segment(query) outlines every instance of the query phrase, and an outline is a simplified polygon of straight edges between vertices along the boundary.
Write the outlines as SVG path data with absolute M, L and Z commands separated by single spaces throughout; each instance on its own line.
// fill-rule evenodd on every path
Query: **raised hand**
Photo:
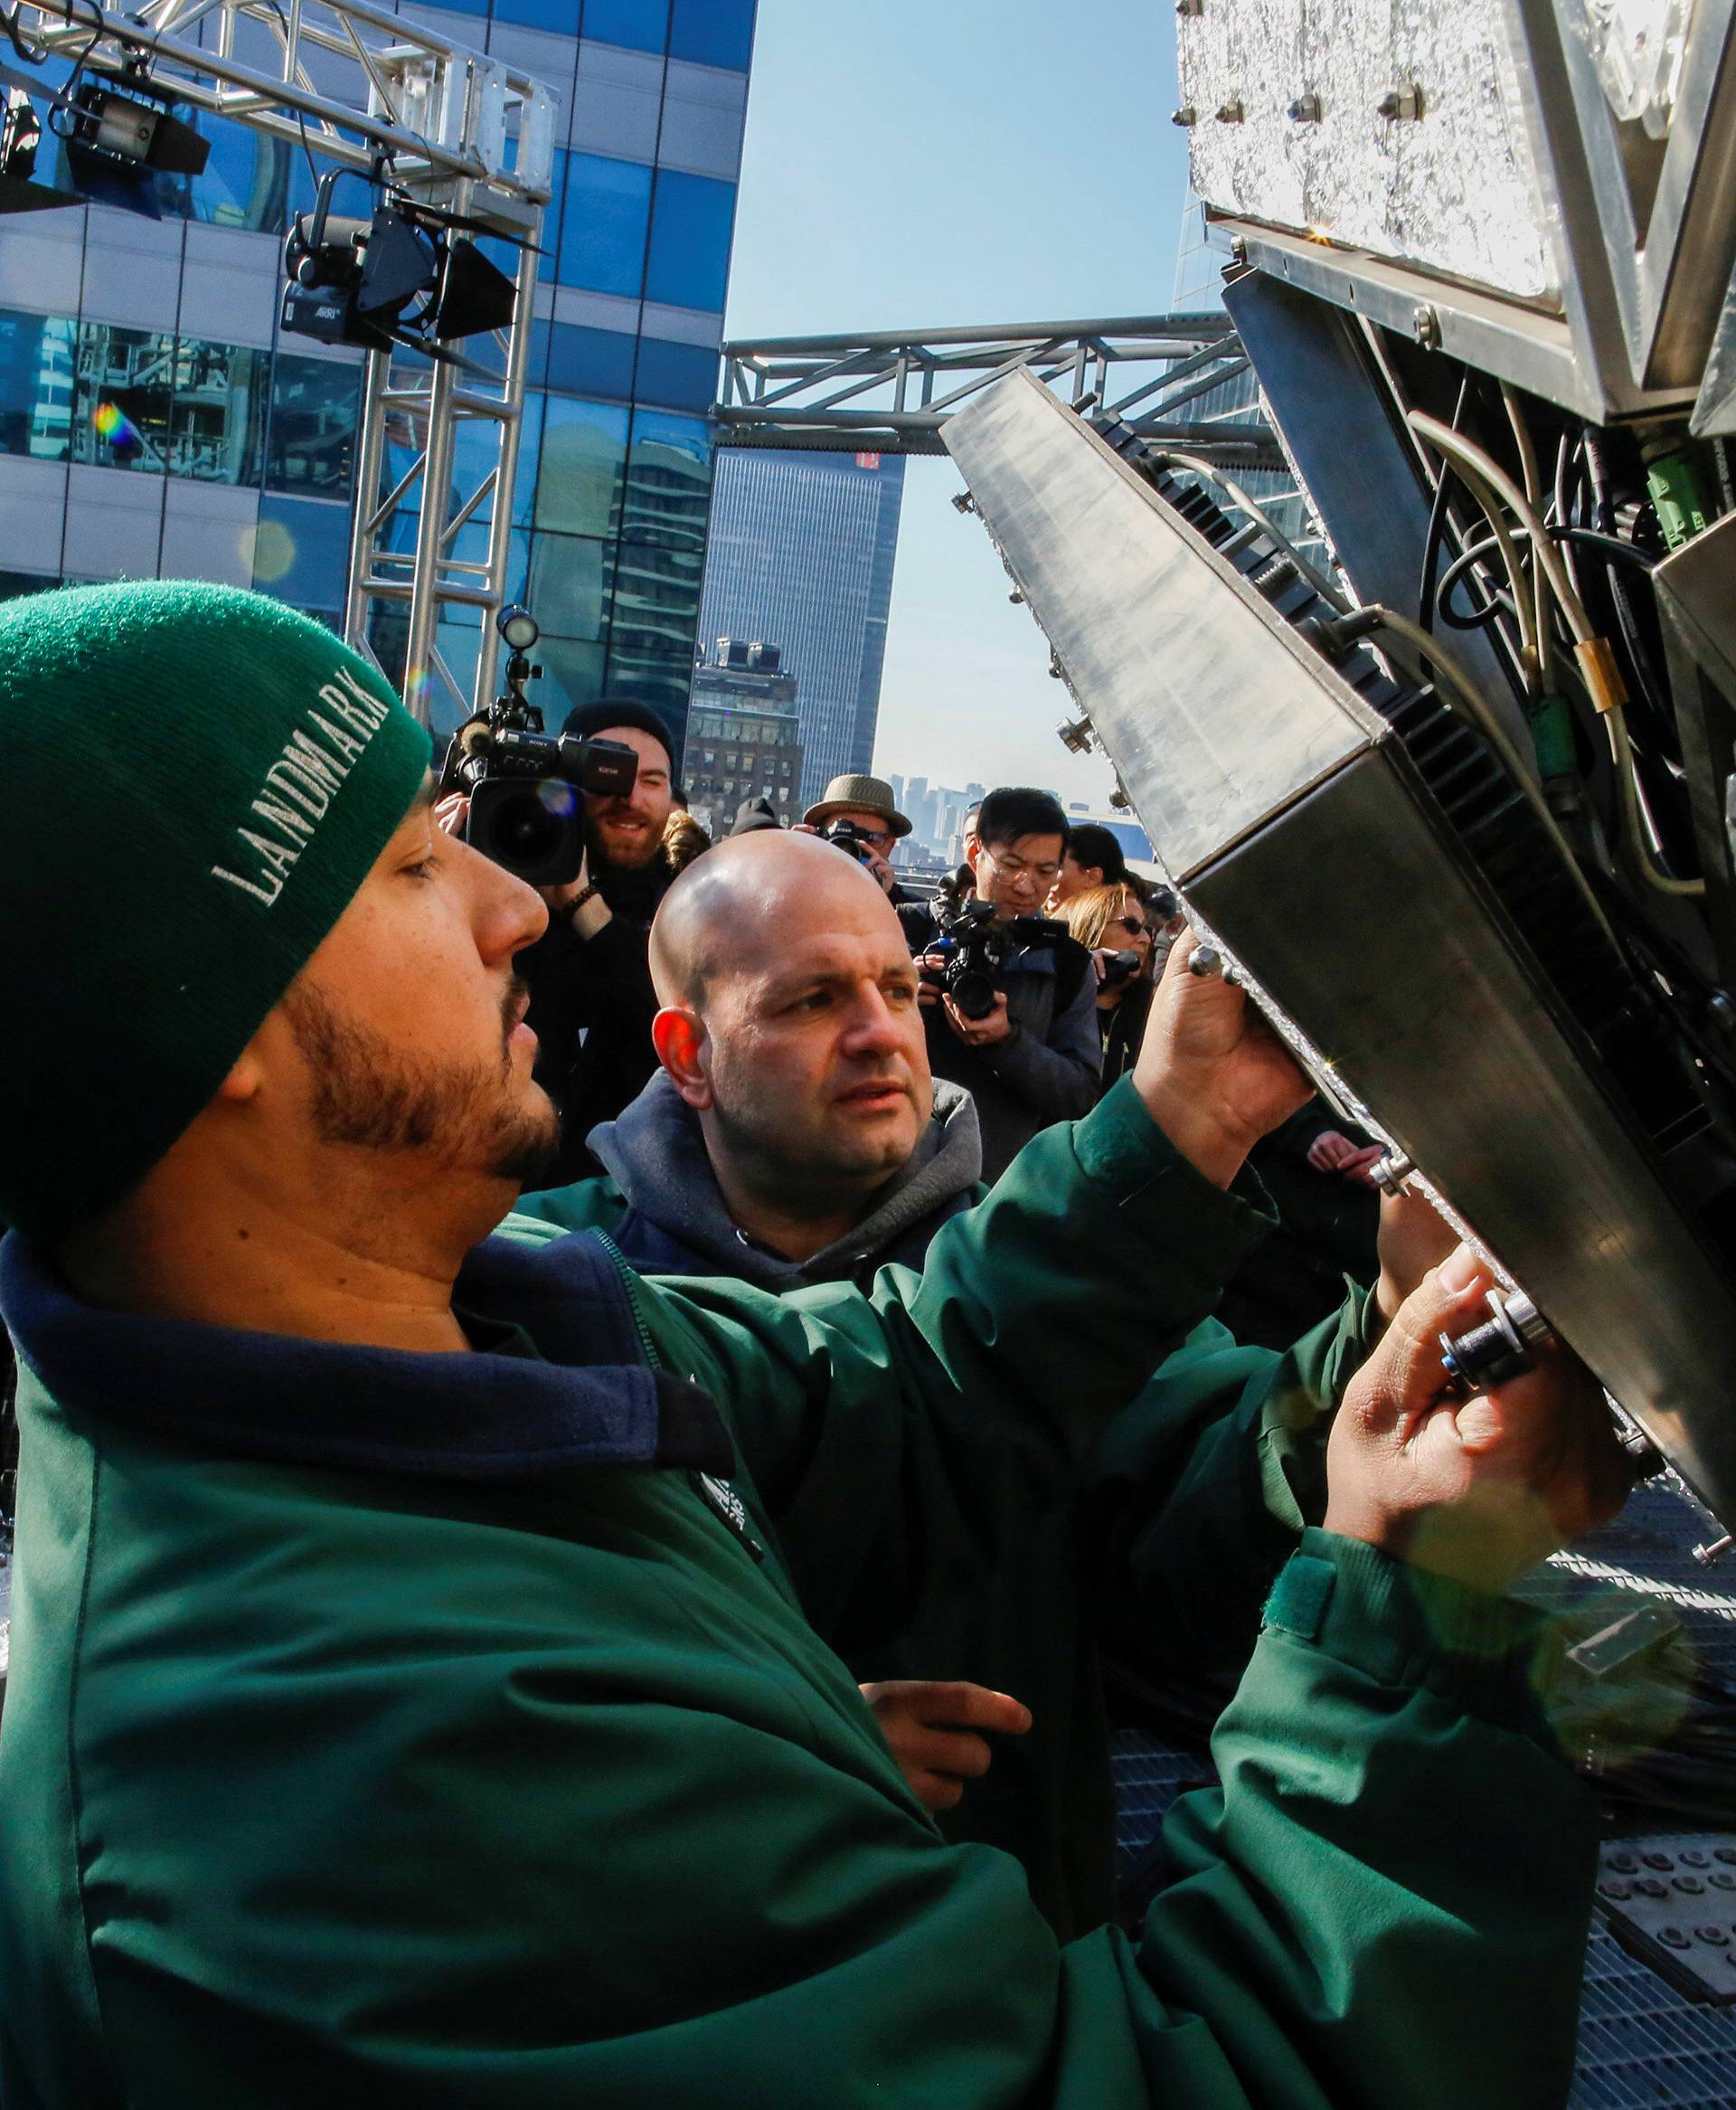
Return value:
M 1439 1335 L 1461 1333 L 1486 1315 L 1490 1277 L 1462 1246 L 1404 1300 L 1377 1349 L 1348 1386 L 1329 1441 L 1326 1529 L 1362 1539 L 1412 1564 L 1490 1591 L 1499 1591 L 1533 1564 L 1617 1513 L 1631 1483 L 1632 1465 L 1618 1441 L 1600 1388 L 1585 1367 L 1565 1350 L 1543 1350 L 1534 1369 L 1467 1400 L 1458 1396 L 1441 1363 Z
M 911 1790 L 931 1813 L 955 1806 L 962 1797 L 967 1782 L 987 1772 L 994 1754 L 983 1732 L 1021 1736 L 1030 1727 L 1030 1711 L 1009 1696 L 964 1681 L 891 1680 L 861 1688 Z

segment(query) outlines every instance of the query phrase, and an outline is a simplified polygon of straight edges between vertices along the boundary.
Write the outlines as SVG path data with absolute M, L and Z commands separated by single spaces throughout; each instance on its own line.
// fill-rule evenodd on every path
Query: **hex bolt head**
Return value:
M 1415 339 L 1425 349 L 1438 349 L 1441 341 L 1439 316 L 1432 306 L 1420 305 L 1413 310 L 1412 324 Z
M 1288 107 L 1288 114 L 1292 120 L 1297 122 L 1319 122 L 1323 114 L 1322 99 L 1316 91 L 1305 90 L 1295 99 Z
M 1193 104 L 1185 104 L 1175 109 L 1172 114 L 1172 123 L 1182 128 L 1191 128 L 1197 120 L 1197 111 Z

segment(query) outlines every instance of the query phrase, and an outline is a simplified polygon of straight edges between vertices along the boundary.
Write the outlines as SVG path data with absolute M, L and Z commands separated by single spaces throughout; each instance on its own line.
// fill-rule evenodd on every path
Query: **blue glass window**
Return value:
M 639 341 L 639 357 L 634 393 L 638 400 L 673 408 L 706 412 L 718 399 L 719 354 L 703 347 L 648 337 Z
M 172 336 L 87 321 L 79 326 L 70 436 L 73 461 L 163 474 L 165 468 L 174 382 L 175 340 Z
M 579 33 L 580 0 L 495 0 L 494 14 L 495 19 L 526 25 L 576 38 Z
M 619 531 L 626 537 L 696 554 L 703 550 L 710 504 L 712 435 L 705 420 L 653 411 L 635 412 Z
M 511 522 L 514 528 L 528 527 L 531 524 L 540 458 L 544 404 L 541 393 L 527 390 L 521 421 Z
M 603 638 L 606 612 L 606 586 L 612 545 L 595 538 L 540 533 L 533 537 L 528 576 L 528 603 L 545 634 L 596 643 Z
M 652 301 L 720 313 L 724 305 L 736 186 L 713 178 L 664 169 L 658 173 L 645 285 L 646 297 Z
M 363 374 L 361 366 L 280 351 L 275 363 L 265 472 L 266 489 L 347 498 L 351 491 Z
M 73 412 L 74 375 L 78 324 L 71 320 L 0 311 L 0 452 L 61 461 L 68 457 Z
M 675 0 L 668 52 L 672 57 L 745 71 L 750 68 L 755 18 L 755 0 Z
M 645 280 L 646 232 L 653 171 L 646 165 L 576 153 L 567 155 L 568 175 L 555 274 L 561 283 L 628 298 L 638 298 Z
M 581 33 L 591 40 L 662 53 L 665 47 L 670 10 L 669 0 L 586 0 Z
M 547 381 L 551 388 L 575 393 L 628 401 L 632 398 L 636 339 L 624 333 L 555 323 L 550 334 Z
M 571 709 L 597 700 L 603 693 L 605 653 L 602 644 L 547 637 L 538 646 L 535 658 L 543 670 L 543 678 L 535 686 L 535 699 L 550 728 L 558 727 Z
M 269 356 L 263 352 L 183 337 L 176 341 L 165 465 L 171 474 L 237 485 L 254 486 L 259 482 L 263 452 Z
M 192 182 L 193 211 L 198 220 L 222 225 L 276 232 L 283 231 L 290 178 L 291 148 L 287 141 L 250 130 L 241 124 L 201 114 L 198 128 L 212 140 L 206 169 Z
M 344 598 L 351 518 L 346 506 L 268 494 L 261 500 L 255 544 L 254 584 L 298 608 L 333 612 L 342 608 Z
M 624 409 L 552 394 L 546 402 L 534 516 L 536 527 L 604 538 L 616 531 L 627 453 L 628 414 Z

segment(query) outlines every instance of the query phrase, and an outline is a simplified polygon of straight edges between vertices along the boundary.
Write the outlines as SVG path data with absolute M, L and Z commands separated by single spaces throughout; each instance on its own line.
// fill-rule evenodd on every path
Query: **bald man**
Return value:
M 1036 1902 L 1065 1939 L 1110 1917 L 1116 1908 L 1114 1810 L 1106 1675 L 1120 1698 L 1122 1722 L 1173 1679 L 1228 1697 L 1254 1643 L 1261 1604 L 1304 1526 L 1324 1512 L 1323 1454 L 1331 1408 L 1383 1325 L 1379 1305 L 1361 1292 L 1288 1354 L 1243 1348 L 1204 1317 L 1080 1471 L 1078 1496 L 1058 1477 L 1055 1500 L 988 1563 L 942 1489 L 925 1490 L 940 1546 L 932 1588 L 839 1612 L 830 1555 L 849 1538 L 839 1519 L 859 1496 L 858 1462 L 847 1443 L 822 1452 L 781 1532 L 808 1582 L 807 1608 L 856 1673 L 907 1777 L 952 1839 L 981 1840 L 1017 1854 Z M 960 1086 L 930 1078 L 914 968 L 897 914 L 857 864 L 802 836 L 767 830 L 717 847 L 672 889 L 651 932 L 658 1074 L 624 1113 L 587 1139 L 609 1175 L 525 1198 L 508 1232 L 601 1230 L 642 1273 L 744 1280 L 783 1296 L 844 1280 L 866 1289 L 888 1262 L 920 1270 L 938 1230 L 984 1196 L 975 1107 Z M 1060 1340 L 1061 1384 L 1081 1384 L 1090 1358 Z M 1422 1272 L 1389 1286 L 1389 1312 Z M 1019 1194 L 1016 1165 L 997 1192 Z

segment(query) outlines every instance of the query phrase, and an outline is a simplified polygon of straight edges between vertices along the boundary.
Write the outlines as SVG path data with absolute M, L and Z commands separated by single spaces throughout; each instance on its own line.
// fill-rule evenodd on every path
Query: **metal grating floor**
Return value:
M 1736 2110 L 1736 2008 L 1696 2004 L 1620 1947 L 1600 1921 L 1594 1920 L 1585 1969 L 1578 2065 L 1568 2110 Z M 1707 1524 L 1682 1498 L 1656 1481 L 1636 1490 L 1618 1519 L 1552 1564 L 1572 1596 L 1611 1587 L 1662 1598 L 1676 1612 L 1707 1670 L 1736 1686 L 1736 1553 L 1709 1570 L 1693 1561 L 1692 1547 L 1710 1535 Z M 1118 1867 L 1124 1876 L 1139 1864 L 1175 1795 L 1211 1774 L 1210 1762 L 1201 1751 L 1181 1751 L 1130 1731 L 1114 1740 L 1113 1761 L 1118 1803 Z M 1618 1823 L 1624 1836 L 1636 1829 L 1630 1811 Z M 1678 1829 L 1680 1820 L 1661 1819 L 1659 1830 Z

